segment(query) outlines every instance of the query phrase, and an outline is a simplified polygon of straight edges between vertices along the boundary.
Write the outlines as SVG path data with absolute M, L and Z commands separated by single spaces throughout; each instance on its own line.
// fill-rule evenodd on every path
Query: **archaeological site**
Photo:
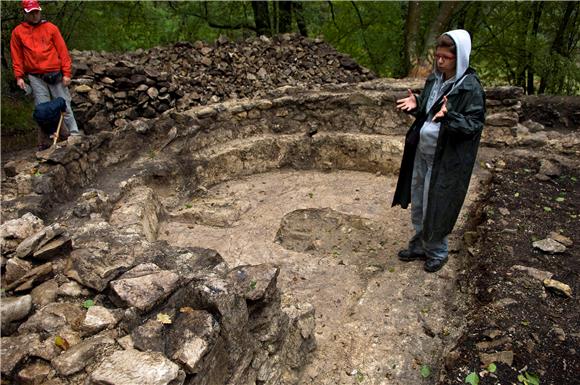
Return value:
M 71 50 L 75 71 L 71 87 L 73 107 L 85 136 L 71 136 L 46 150 L 5 153 L 2 158 L 2 222 L 0 233 L 2 251 L 1 364 L 2 384 L 75 385 L 310 385 L 361 384 L 377 385 L 462 384 L 471 371 L 481 377 L 481 384 L 494 384 L 499 373 L 515 379 L 533 368 L 544 384 L 571 385 L 579 364 L 578 302 L 579 206 L 580 103 L 577 98 L 527 98 L 520 87 L 486 85 L 487 117 L 476 165 L 460 219 L 450 239 L 450 262 L 438 273 L 426 273 L 420 263 L 398 261 L 397 254 L 411 236 L 410 211 L 391 206 L 407 130 L 414 118 L 395 109 L 396 101 L 410 89 L 419 93 L 425 79 L 381 79 L 322 41 L 289 34 L 232 42 L 222 37 L 213 44 L 187 42 L 121 54 Z

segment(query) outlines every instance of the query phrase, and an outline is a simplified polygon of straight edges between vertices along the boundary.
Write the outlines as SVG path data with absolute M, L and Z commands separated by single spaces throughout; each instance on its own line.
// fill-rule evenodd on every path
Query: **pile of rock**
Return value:
M 376 78 L 369 70 L 361 67 L 351 58 L 334 50 L 331 46 L 318 39 L 314 40 L 288 34 L 271 39 L 264 36 L 237 43 L 230 42 L 223 36 L 211 46 L 200 41 L 193 43 L 185 42 L 122 54 L 72 51 L 75 72 L 72 90 L 73 106 L 80 122 L 84 124 L 89 132 L 109 128 L 118 119 L 134 120 L 139 117 L 152 118 L 171 108 L 183 110 L 193 106 L 209 104 L 229 99 L 263 96 L 270 90 L 284 86 L 304 86 L 333 83 L 354 83 Z
M 314 347 L 314 311 L 311 305 L 282 305 L 281 295 L 277 287 L 278 268 L 271 265 L 241 266 L 231 269 L 216 251 L 198 248 L 174 249 L 163 243 L 146 241 L 146 231 L 155 228 L 156 209 L 146 211 L 158 201 L 148 188 L 139 187 L 127 193 L 134 202 L 131 213 L 123 202 L 115 205 L 103 191 L 88 191 L 72 211 L 76 214 L 63 219 L 66 226 L 55 223 L 46 227 L 42 220 L 31 214 L 4 223 L 0 228 L 0 240 L 2 248 L 2 303 L 1 374 L 7 381 L 25 384 L 119 384 L 135 383 L 160 385 L 241 383 L 296 384 L 300 369 Z M 76 229 L 70 237 L 64 227 Z

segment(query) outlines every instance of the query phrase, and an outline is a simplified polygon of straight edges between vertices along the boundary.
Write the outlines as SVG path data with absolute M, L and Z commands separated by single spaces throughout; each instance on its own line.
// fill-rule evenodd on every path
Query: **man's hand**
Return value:
M 71 82 L 71 78 L 66 76 L 63 76 L 62 82 L 65 87 L 68 87 Z
M 25 82 L 23 78 L 18 78 L 17 81 L 17 85 L 20 89 L 25 90 L 26 86 Z
M 446 104 L 447 104 L 447 98 L 445 95 L 443 98 L 443 103 L 441 108 L 434 116 L 432 120 L 435 121 L 444 117 L 447 113 L 448 112 Z
M 409 96 L 405 98 L 397 100 L 397 104 L 396 108 L 401 110 L 404 111 L 410 111 L 416 108 L 417 107 L 417 103 L 415 95 L 414 95 L 410 89 L 408 89 Z

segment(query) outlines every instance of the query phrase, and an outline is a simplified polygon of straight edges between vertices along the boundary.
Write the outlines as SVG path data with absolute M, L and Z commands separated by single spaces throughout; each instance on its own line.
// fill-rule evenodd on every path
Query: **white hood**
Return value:
M 471 39 L 469 34 L 466 30 L 459 29 L 450 31 L 444 33 L 452 38 L 455 43 L 456 47 L 456 72 L 455 77 L 456 81 L 460 79 L 468 68 L 469 66 L 469 58 L 471 50 Z

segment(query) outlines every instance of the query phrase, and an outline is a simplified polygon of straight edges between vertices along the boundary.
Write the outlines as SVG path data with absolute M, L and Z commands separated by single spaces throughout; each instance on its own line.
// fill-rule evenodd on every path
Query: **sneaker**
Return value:
M 84 136 L 84 133 L 82 131 L 78 130 L 79 131 L 74 131 L 70 132 L 70 136 Z
M 426 259 L 426 258 L 425 254 L 421 253 L 417 253 L 413 252 L 408 249 L 403 249 L 398 252 L 398 256 L 399 260 L 406 262 L 417 260 L 422 260 Z
M 426 261 L 425 262 L 424 266 L 424 270 L 428 272 L 435 272 L 439 270 L 447 263 L 448 259 L 448 257 L 446 257 L 442 259 L 435 259 L 431 258 Z

